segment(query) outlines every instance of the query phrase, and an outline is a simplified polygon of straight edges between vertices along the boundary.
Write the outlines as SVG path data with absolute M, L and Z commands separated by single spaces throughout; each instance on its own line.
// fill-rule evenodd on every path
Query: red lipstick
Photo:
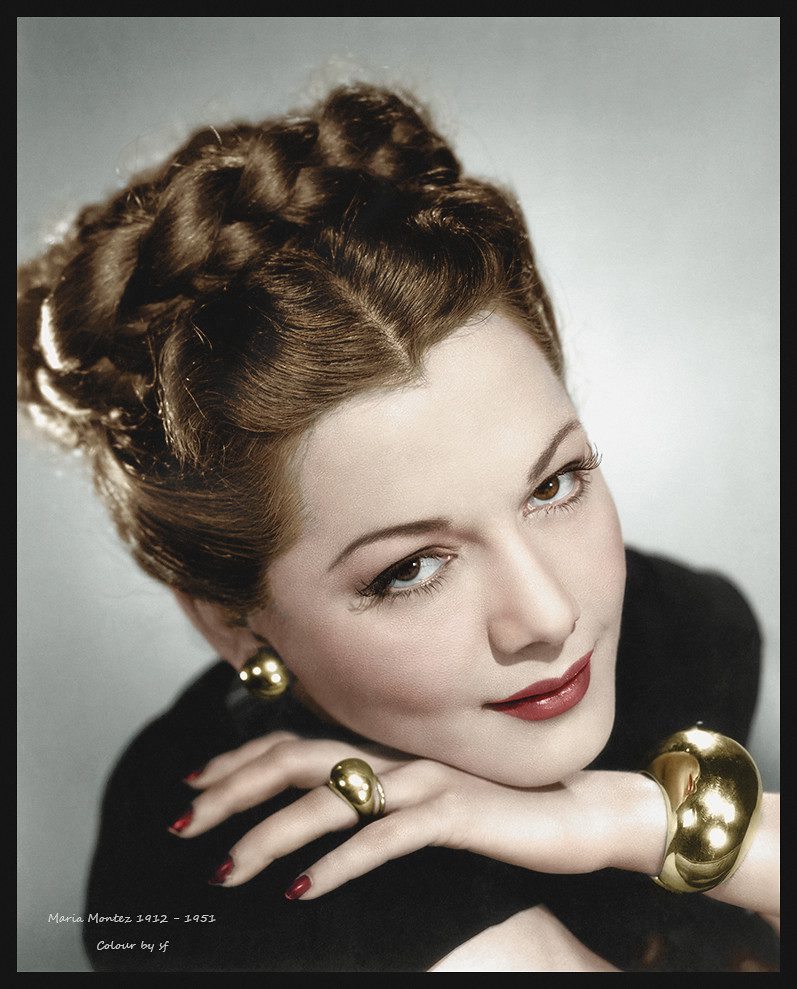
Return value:
M 593 650 L 570 666 L 562 677 L 542 680 L 531 685 L 503 700 L 485 705 L 491 709 L 524 720 L 537 721 L 557 716 L 575 706 L 586 694 L 590 680 L 590 662 Z

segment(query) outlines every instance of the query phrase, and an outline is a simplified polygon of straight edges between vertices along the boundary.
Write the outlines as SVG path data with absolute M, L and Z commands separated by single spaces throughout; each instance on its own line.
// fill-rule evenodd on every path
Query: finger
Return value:
M 377 745 L 359 749 L 331 740 L 309 740 L 287 731 L 277 731 L 253 740 L 241 746 L 213 758 L 200 770 L 190 774 L 183 782 L 198 790 L 206 789 L 238 770 L 248 763 L 266 755 L 278 746 L 293 742 L 300 746 L 312 746 L 317 753 L 331 760 L 329 768 L 343 758 L 354 756 L 365 759 L 379 772 L 398 767 L 413 758 L 390 748 Z M 320 776 L 307 785 L 317 785 L 322 781 Z
M 253 757 L 238 768 L 205 789 L 193 802 L 190 808 L 170 828 L 171 832 L 184 838 L 192 838 L 207 831 L 233 815 L 262 803 L 288 788 L 309 789 L 325 783 L 334 764 L 344 758 L 357 757 L 362 758 L 365 753 L 355 747 L 331 740 L 304 740 L 294 736 L 275 743 L 265 752 Z M 377 774 L 395 761 L 368 755 Z
M 285 731 L 278 731 L 260 737 L 250 741 L 236 749 L 220 754 L 209 761 L 203 768 L 183 781 L 197 789 L 204 789 L 230 774 L 252 760 L 265 754 L 277 745 L 284 742 L 299 739 L 296 734 Z
M 374 869 L 388 861 L 411 853 L 427 846 L 444 844 L 448 826 L 443 801 L 436 800 L 411 806 L 374 821 L 337 848 L 320 859 L 303 873 L 286 892 L 287 898 L 315 899 Z
M 358 814 L 345 799 L 325 785 L 315 789 L 273 814 L 246 834 L 229 852 L 235 865 L 223 885 L 229 886 L 238 885 L 249 880 L 275 860 L 291 853 L 326 834 L 353 827 L 359 820 Z M 419 797 L 418 778 L 407 772 L 407 766 L 385 775 L 381 780 L 386 794 L 386 809 L 391 816 L 403 806 L 412 805 Z

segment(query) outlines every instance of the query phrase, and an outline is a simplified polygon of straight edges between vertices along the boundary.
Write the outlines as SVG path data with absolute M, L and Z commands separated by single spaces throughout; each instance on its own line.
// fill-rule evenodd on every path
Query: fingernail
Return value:
M 183 782 L 190 783 L 201 775 L 204 769 L 199 770 L 193 771 L 191 772 L 183 778 Z
M 297 878 L 285 892 L 284 895 L 287 900 L 294 900 L 299 898 L 311 887 L 311 880 L 305 873 Z
M 194 813 L 193 808 L 189 808 L 185 813 L 168 827 L 171 832 L 179 834 L 191 823 Z
M 233 870 L 234 864 L 232 857 L 228 856 L 226 860 L 219 866 L 214 874 L 208 882 L 212 885 L 222 885 Z

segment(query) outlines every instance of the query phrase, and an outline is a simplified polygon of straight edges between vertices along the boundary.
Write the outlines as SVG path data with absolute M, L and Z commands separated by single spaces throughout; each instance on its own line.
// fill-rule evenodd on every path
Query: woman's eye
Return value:
M 391 576 L 385 583 L 385 587 L 397 590 L 415 586 L 419 583 L 423 583 L 439 570 L 446 560 L 439 557 L 429 556 L 420 556 L 402 563 L 392 570 Z
M 544 481 L 532 494 L 530 502 L 544 505 L 557 502 L 567 498 L 574 492 L 577 484 L 573 470 L 568 472 L 552 476 Z

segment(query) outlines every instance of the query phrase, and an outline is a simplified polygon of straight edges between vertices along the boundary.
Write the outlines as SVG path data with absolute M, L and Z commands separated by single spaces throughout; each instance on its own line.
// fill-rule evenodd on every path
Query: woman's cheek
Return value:
M 580 517 L 577 528 L 579 549 L 573 552 L 572 560 L 577 561 L 578 572 L 572 574 L 574 585 L 580 588 L 580 601 L 598 609 L 598 616 L 604 626 L 611 625 L 619 618 L 624 594 L 626 573 L 625 550 L 620 522 L 612 496 L 600 472 L 596 471 L 592 481 L 592 488 L 587 495 L 586 509 Z
M 616 609 L 618 620 L 622 608 L 626 579 L 626 556 L 621 524 L 612 495 L 602 476 L 599 474 L 598 480 L 601 486 L 603 495 L 601 500 L 602 514 L 601 524 L 595 528 L 603 535 L 600 553 L 602 559 L 609 605 Z
M 318 632 L 308 635 L 285 656 L 292 656 L 291 667 L 310 694 L 333 714 L 359 714 L 365 704 L 371 708 L 406 712 L 439 711 L 461 678 L 462 669 L 455 669 L 450 657 L 463 654 L 457 638 L 463 633 L 448 610 L 437 606 L 437 622 L 423 621 L 416 605 L 399 602 L 373 606 L 393 609 L 383 618 L 379 615 L 360 616 L 341 629 L 331 629 L 329 623 L 323 623 Z M 430 602 L 425 606 L 434 611 L 434 604 Z M 408 611 L 396 613 L 403 607 Z

